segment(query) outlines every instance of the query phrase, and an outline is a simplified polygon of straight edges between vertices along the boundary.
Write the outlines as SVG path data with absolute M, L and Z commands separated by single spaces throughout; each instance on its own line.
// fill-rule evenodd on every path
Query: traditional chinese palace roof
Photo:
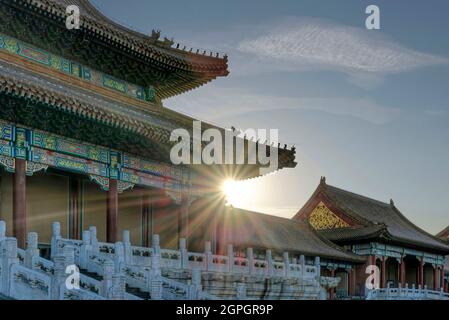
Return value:
M 397 244 L 409 247 L 424 249 L 444 253 L 449 253 L 449 247 L 437 238 L 421 229 L 408 220 L 396 207 L 393 202 L 385 203 L 326 184 L 323 177 L 319 185 L 311 197 L 300 211 L 293 218 L 297 220 L 307 221 L 324 236 L 335 243 L 344 244 L 367 241 L 377 241 Z
M 162 106 L 162 99 L 196 88 L 217 77 L 228 75 L 227 57 L 205 55 L 175 48 L 169 39 L 160 40 L 157 32 L 147 36 L 119 25 L 104 16 L 86 0 L 0 0 L 0 119 L 82 141 L 129 153 L 143 158 L 170 164 L 170 150 L 175 142 L 170 142 L 169 137 L 174 129 L 183 128 L 191 133 L 193 118 Z M 233 178 L 244 179 L 260 176 L 259 165 L 245 165 L 238 168 L 223 166 L 199 166 L 202 173 L 217 175 L 215 171 L 238 171 Z M 68 30 L 65 25 L 66 5 L 79 5 L 81 13 L 81 26 L 79 30 Z M 277 148 L 279 157 L 278 169 L 296 166 L 295 150 Z M 202 129 L 217 128 L 223 133 L 225 129 L 203 122 Z
M 300 221 L 249 211 L 241 209 L 231 208 L 225 214 L 221 223 L 225 226 L 229 233 L 230 243 L 237 243 L 242 247 L 265 248 L 272 249 L 279 252 L 285 251 L 310 256 L 316 256 L 333 260 L 356 262 L 364 262 L 364 258 L 348 252 L 324 238 L 306 223 Z
M 157 97 L 161 99 L 173 96 L 198 87 L 216 78 L 228 75 L 227 57 L 209 53 L 184 50 L 174 47 L 174 43 L 169 39 L 159 40 L 160 32 L 154 32 L 150 35 L 146 35 L 127 28 L 114 22 L 102 14 L 87 0 L 2 0 L 2 24 L 0 30 L 39 47 L 78 61 L 117 77 L 139 85 L 145 86 L 154 85 Z M 67 16 L 66 9 L 70 5 L 77 5 L 80 10 L 80 29 L 75 31 L 66 29 L 65 21 Z

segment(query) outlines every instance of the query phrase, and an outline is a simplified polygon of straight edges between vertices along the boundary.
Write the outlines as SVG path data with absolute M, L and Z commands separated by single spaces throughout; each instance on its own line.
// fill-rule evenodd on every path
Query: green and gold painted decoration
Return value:
M 169 177 L 176 180 L 183 181 L 183 172 L 179 168 L 172 166 L 157 163 L 141 159 L 127 154 L 122 154 L 122 167 L 132 169 L 155 175 Z
M 41 131 L 37 130 L 33 130 L 30 135 L 31 139 L 31 146 L 42 148 L 63 153 L 74 156 L 82 157 L 87 159 L 104 163 L 110 163 L 110 154 L 109 149 L 85 143 L 80 143 L 72 139 L 69 139 L 54 135 Z
M 119 158 L 120 160 L 120 154 L 117 152 L 110 152 L 110 177 L 114 179 L 120 179 L 120 163 Z
M 10 141 L 14 140 L 13 139 L 13 127 L 12 125 L 5 122 L 0 122 L 0 139 Z
M 0 155 L 0 166 L 4 167 L 8 172 L 14 173 L 15 171 L 15 158 L 13 157 L 2 155 Z
M 0 34 L 0 49 L 46 66 L 50 68 L 63 72 L 67 74 L 115 91 L 134 98 L 150 102 L 156 102 L 156 97 L 155 88 L 151 86 L 146 88 L 139 86 L 111 76 L 64 58 L 45 51 L 30 45 L 11 37 Z
M 175 166 L 142 159 L 103 147 L 52 134 L 39 130 L 28 129 L 0 120 L 0 165 L 4 167 L 10 172 L 15 172 L 15 158 L 27 160 L 27 174 L 32 175 L 36 172 L 53 168 L 87 175 L 93 181 L 100 185 L 104 191 L 109 189 L 109 179 L 118 179 L 119 191 L 122 192 L 138 185 L 167 190 L 180 196 L 182 190 L 189 187 L 189 171 Z
M 17 128 L 16 126 L 15 131 L 15 156 L 16 158 L 25 159 L 27 158 L 28 142 L 27 135 L 27 130 L 23 128 Z
M 9 157 L 13 156 L 13 148 L 10 142 L 9 142 L 5 140 L 0 140 L 0 155 L 11 156 Z
M 315 208 L 312 212 L 309 217 L 309 222 L 315 230 L 319 230 L 332 229 L 349 227 L 350 225 L 335 214 L 321 201 Z

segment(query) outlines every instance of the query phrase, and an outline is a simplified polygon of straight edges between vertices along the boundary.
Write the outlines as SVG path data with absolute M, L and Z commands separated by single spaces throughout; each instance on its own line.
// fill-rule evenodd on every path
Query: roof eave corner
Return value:
M 306 202 L 301 208 L 291 219 L 304 221 L 304 216 L 306 209 L 310 206 L 312 202 L 316 197 L 319 193 L 324 191 L 327 185 L 326 182 L 326 178 L 327 177 L 323 176 L 320 178 L 320 182 L 319 184 L 315 190 Z

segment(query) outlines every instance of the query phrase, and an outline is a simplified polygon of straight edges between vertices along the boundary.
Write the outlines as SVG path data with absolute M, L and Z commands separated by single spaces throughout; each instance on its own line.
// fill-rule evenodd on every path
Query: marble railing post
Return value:
M 82 236 L 82 244 L 80 248 L 79 259 L 79 265 L 81 269 L 87 269 L 88 265 L 89 257 L 89 253 L 92 249 L 91 242 L 91 232 L 87 230 L 84 230 Z
M 162 286 L 162 282 L 160 278 L 160 276 L 155 276 L 151 278 L 150 285 L 150 291 L 151 299 L 154 300 L 162 300 L 162 290 L 163 290 Z
M 122 242 L 116 242 L 114 246 L 114 252 L 115 250 L 114 259 L 114 265 L 115 273 L 120 273 L 125 262 L 124 250 L 124 246 Z
M 127 264 L 133 264 L 133 256 L 130 239 L 130 233 L 128 230 L 124 230 L 122 234 L 122 238 L 124 250 L 124 262 Z
M 152 246 L 154 255 L 160 255 L 160 239 L 159 235 L 156 234 L 152 236 Z
M 198 295 L 201 290 L 202 290 L 202 286 L 201 271 L 197 269 L 193 269 L 191 275 L 191 284 L 189 288 L 189 295 L 188 300 L 194 300 L 198 299 Z
M 113 283 L 112 279 L 114 274 L 114 262 L 111 260 L 106 260 L 103 265 L 103 271 L 102 290 L 101 295 L 106 298 L 110 299 L 112 296 L 112 287 Z
M 90 226 L 89 229 L 90 234 L 91 250 L 96 253 L 100 252 L 99 251 L 98 241 L 97 236 L 97 228 L 94 226 Z
M 290 263 L 289 254 L 288 252 L 284 252 L 283 255 L 284 269 L 284 273 L 285 277 L 288 277 L 290 273 Z
M 38 243 L 38 234 L 34 232 L 29 232 L 27 238 L 27 245 L 25 253 L 25 259 L 24 263 L 25 267 L 30 268 L 32 268 L 32 260 L 34 256 L 39 256 Z
M 0 221 L 0 241 L 3 241 L 5 239 L 6 235 L 6 225 L 5 221 Z
M 300 255 L 300 259 L 299 262 L 301 266 L 301 278 L 304 278 L 306 273 L 305 262 L 305 257 L 304 255 Z
M 229 273 L 233 273 L 234 265 L 234 251 L 233 246 L 232 244 L 228 244 L 227 248 L 228 262 L 228 269 Z
M 159 235 L 153 235 L 152 239 L 153 247 L 153 253 L 151 257 L 151 266 L 153 270 L 158 270 L 160 273 L 160 263 L 161 255 L 159 243 Z
M 211 243 L 210 241 L 206 241 L 205 243 L 205 247 L 204 252 L 206 265 L 205 266 L 206 270 L 208 270 L 209 271 L 212 267 L 212 258 Z
M 65 259 L 63 255 L 53 256 L 54 268 L 54 273 L 52 278 L 51 293 L 51 299 L 54 300 L 59 300 L 60 298 L 60 288 L 65 279 L 65 272 L 66 268 L 65 263 Z
M 63 255 L 65 259 L 65 262 L 66 266 L 75 264 L 75 250 L 74 246 L 70 245 L 68 245 L 64 247 L 63 251 Z
M 109 297 L 113 300 L 123 300 L 125 299 L 126 285 L 125 276 L 119 273 L 117 273 L 113 275 L 112 280 L 112 290 L 111 297 Z
M 314 263 L 316 271 L 316 276 L 318 279 L 321 275 L 321 270 L 320 257 L 315 257 L 315 261 Z M 305 264 L 305 261 L 303 258 L 304 262 Z
M 266 256 L 267 266 L 268 276 L 273 276 L 273 266 L 272 251 L 270 250 L 266 250 Z
M 0 282 L 1 280 L 0 287 L 1 293 L 6 296 L 9 296 L 10 292 L 11 282 L 13 280 L 10 274 L 10 269 L 13 264 L 19 263 L 17 256 L 17 239 L 13 238 L 5 238 L 3 241 L 3 255 L 0 260 L 1 264 L 1 271 L 0 276 L 1 274 Z
M 180 259 L 181 269 L 188 269 L 189 265 L 188 264 L 188 254 L 186 244 L 186 240 L 185 238 L 181 238 L 179 239 L 179 243 Z
M 248 272 L 250 275 L 254 274 L 254 267 L 255 269 L 254 262 L 254 257 L 253 248 L 247 248 L 247 254 L 248 268 Z
M 246 291 L 246 284 L 244 282 L 241 282 L 237 283 L 237 290 L 236 288 L 237 294 L 236 299 L 239 300 L 245 300 L 247 298 Z
M 58 246 L 58 242 L 61 238 L 61 230 L 60 223 L 58 222 L 53 222 L 52 227 L 51 249 L 51 259 L 56 256 L 60 254 Z
M 160 278 L 161 274 L 160 263 L 161 256 L 160 247 L 160 242 L 159 235 L 153 235 L 152 239 L 152 243 L 153 253 L 151 257 L 151 270 L 148 274 L 147 278 L 151 297 L 152 300 L 162 300 L 162 282 Z
M 151 257 L 151 271 L 148 272 L 147 279 L 148 283 L 151 297 L 154 300 L 158 300 L 162 299 L 162 282 L 160 278 L 161 275 L 160 262 L 161 257 L 160 252 L 160 242 L 159 235 L 153 235 L 152 240 L 153 253 Z

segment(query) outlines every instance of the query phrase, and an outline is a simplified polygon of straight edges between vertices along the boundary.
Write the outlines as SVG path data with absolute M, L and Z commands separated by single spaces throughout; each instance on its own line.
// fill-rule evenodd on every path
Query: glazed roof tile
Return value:
M 242 246 L 258 248 L 266 248 L 281 251 L 287 251 L 312 256 L 319 256 L 323 258 L 355 262 L 364 262 L 364 258 L 347 251 L 327 240 L 310 227 L 307 223 L 290 219 L 240 209 L 233 208 L 226 213 L 223 224 L 227 226 L 233 243 L 238 243 Z

